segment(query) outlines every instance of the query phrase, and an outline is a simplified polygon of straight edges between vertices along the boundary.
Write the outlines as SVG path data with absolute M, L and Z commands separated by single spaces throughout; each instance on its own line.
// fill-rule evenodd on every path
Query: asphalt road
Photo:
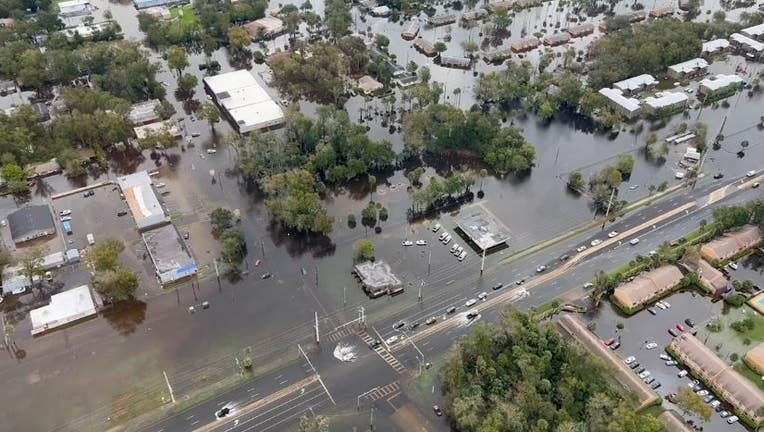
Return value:
M 697 228 L 701 220 L 712 220 L 713 209 L 720 205 L 729 205 L 749 201 L 758 195 L 757 190 L 745 189 L 712 205 L 706 205 L 708 193 L 724 184 L 739 184 L 743 178 L 723 181 L 710 181 L 694 190 L 683 190 L 664 200 L 635 212 L 602 230 L 591 230 L 540 252 L 507 265 L 494 266 L 481 277 L 473 272 L 465 272 L 463 267 L 440 269 L 425 279 L 424 301 L 406 308 L 396 315 L 376 322 L 368 322 L 371 334 L 377 338 L 376 331 L 384 339 L 394 336 L 405 337 L 401 332 L 391 328 L 394 322 L 421 323 L 429 317 L 444 319 L 445 308 L 453 305 L 458 307 L 454 325 L 413 345 L 405 343 L 392 347 L 392 355 L 410 371 L 416 371 L 422 363 L 422 354 L 425 362 L 446 352 L 455 340 L 470 331 L 470 323 L 466 320 L 464 303 L 484 290 L 491 296 L 502 292 L 489 289 L 497 282 L 505 283 L 503 290 L 515 288 L 513 281 L 524 278 L 533 278 L 537 265 L 546 264 L 549 272 L 562 263 L 556 258 L 564 254 L 575 255 L 575 248 L 583 244 L 588 245 L 594 239 L 605 239 L 610 231 L 622 232 L 686 203 L 694 201 L 698 204 L 679 216 L 652 226 L 632 237 L 620 239 L 620 244 L 598 251 L 555 279 L 531 289 L 528 295 L 514 300 L 516 308 L 525 309 L 540 305 L 588 282 L 596 271 L 614 269 L 638 255 L 646 255 L 665 241 L 678 238 Z M 308 352 L 309 359 L 327 387 L 318 391 L 315 384 L 283 397 L 237 419 L 239 423 L 223 422 L 210 431 L 279 430 L 304 414 L 330 410 L 335 403 L 344 406 L 362 403 L 382 391 L 377 388 L 394 388 L 400 376 L 377 352 L 368 349 L 358 336 L 349 332 L 340 332 L 324 336 L 323 345 Z M 214 419 L 214 413 L 223 405 L 233 403 L 240 406 L 303 379 L 313 373 L 306 361 L 251 381 L 232 391 L 165 420 L 146 432 L 168 432 L 194 430 L 199 419 Z M 339 340 L 355 346 L 358 356 L 354 362 L 341 362 L 333 357 L 332 350 Z M 493 321 L 498 317 L 499 307 L 483 311 L 477 321 Z M 633 246 L 627 242 L 637 236 L 641 241 Z M 361 398 L 357 396 L 367 392 L 373 395 Z

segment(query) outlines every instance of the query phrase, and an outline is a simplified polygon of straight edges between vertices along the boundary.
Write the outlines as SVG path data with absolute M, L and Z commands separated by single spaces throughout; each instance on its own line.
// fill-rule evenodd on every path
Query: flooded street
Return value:
M 199 133 L 192 148 L 168 150 L 173 167 L 162 157 L 159 167 L 149 152 L 112 164 L 112 171 L 74 183 L 61 176 L 51 177 L 33 191 L 32 202 L 75 187 L 114 179 L 120 174 L 146 169 L 159 169 L 158 180 L 167 184 L 167 207 L 178 227 L 191 231 L 190 245 L 203 273 L 199 281 L 168 292 L 156 286 L 141 286 L 142 297 L 95 319 L 31 340 L 27 324 L 19 323 L 16 340 L 27 356 L 19 361 L 4 355 L 0 361 L 0 377 L 7 389 L 0 398 L 0 430 L 101 430 L 169 400 L 162 372 L 166 372 L 178 398 L 235 375 L 242 355 L 251 353 L 256 369 L 268 367 L 275 358 L 297 355 L 296 343 L 311 340 L 314 313 L 318 313 L 322 333 L 355 318 L 360 305 L 370 317 L 417 305 L 417 287 L 426 286 L 426 295 L 457 288 L 450 283 L 466 274 L 477 274 L 480 258 L 470 249 L 468 258 L 460 264 L 433 237 L 428 222 L 410 225 L 405 218 L 410 202 L 404 169 L 375 174 L 379 182 L 372 198 L 388 208 L 390 216 L 379 235 L 361 225 L 349 229 L 346 216 L 359 213 L 368 204 L 370 188 L 365 179 L 332 190 L 325 205 L 336 221 L 330 237 L 296 237 L 272 224 L 261 194 L 245 185 L 235 172 L 235 151 L 225 143 L 231 128 L 225 121 L 215 125 L 214 135 L 208 123 L 196 119 L 174 95 L 177 78 L 165 66 L 156 79 L 166 84 L 167 98 L 176 107 L 185 135 Z M 625 152 L 635 156 L 634 172 L 618 193 L 630 203 L 649 195 L 649 185 L 674 184 L 674 172 L 685 147 L 673 147 L 664 165 L 648 162 L 643 148 L 652 127 L 645 121 L 637 134 L 629 124 L 616 136 L 591 131 L 569 119 L 555 119 L 548 123 L 531 116 L 506 121 L 523 127 L 525 138 L 537 148 L 536 165 L 528 176 L 476 179 L 475 192 L 484 183 L 485 198 L 478 200 L 511 230 L 509 248 L 486 258 L 489 266 L 510 255 L 595 218 L 587 198 L 570 193 L 565 185 L 569 172 L 579 169 L 587 178 Z M 660 140 L 681 122 L 708 124 L 709 142 L 724 125 L 722 149 L 710 151 L 704 172 L 737 175 L 751 169 L 760 169 L 764 158 L 760 122 L 762 95 L 749 96 L 744 92 L 729 99 L 730 107 L 691 109 L 689 119 L 677 114 L 657 133 Z M 445 84 L 444 100 L 466 110 L 474 104 L 474 73 L 435 65 L 399 36 L 408 23 L 367 17 L 365 24 L 355 12 L 355 30 L 386 34 L 391 41 L 389 50 L 403 67 L 410 59 L 431 69 L 433 80 Z M 207 222 L 209 212 L 218 206 L 241 209 L 248 250 L 242 281 L 217 280 L 212 266 L 218 252 Z M 378 258 L 389 262 L 408 286 L 404 295 L 368 300 L 351 275 L 355 242 L 363 237 L 375 240 Z M 557 12 L 557 1 L 515 15 L 505 47 L 524 32 L 532 34 L 547 25 L 566 27 L 570 5 Z M 98 8 L 97 17 L 109 8 L 129 40 L 142 40 L 133 4 L 91 0 Z M 480 26 L 469 30 L 452 24 L 447 55 L 464 56 L 460 41 L 479 40 Z M 388 139 L 399 152 L 403 147 L 402 133 L 390 133 L 379 115 L 367 123 L 372 139 Z M 203 54 L 189 54 L 190 66 L 184 71 L 199 77 L 195 100 L 206 101 L 199 64 L 206 62 Z M 428 168 L 425 178 L 461 166 L 461 161 L 441 159 Z M 344 106 L 351 119 L 358 119 L 365 99 L 355 96 Z M 714 63 L 711 71 L 728 73 L 744 60 L 732 56 L 727 63 Z M 444 27 L 423 29 L 422 35 L 434 42 L 447 34 Z M 429 248 L 402 248 L 402 239 L 429 239 Z M 223 47 L 213 54 L 224 72 L 232 70 Z M 211 309 L 189 315 L 188 307 L 209 300 Z M 479 73 L 502 69 L 477 60 L 475 70 Z M 0 209 L 7 211 L 20 205 L 11 198 L 1 199 Z M 449 231 L 453 229 L 453 215 L 444 214 L 441 222 Z M 268 67 L 256 64 L 252 70 L 261 81 Z M 762 65 L 747 64 L 748 76 L 757 76 Z M 284 44 L 285 36 L 267 44 L 271 50 Z M 743 140 L 750 141 L 743 158 L 737 157 Z M 524 57 L 537 65 L 540 49 Z M 316 106 L 301 101 L 301 111 L 311 113 Z M 138 243 L 124 252 L 137 256 L 142 245 Z M 581 45 L 601 35 L 596 34 L 575 42 Z M 616 11 L 628 11 L 629 2 L 621 2 Z M 46 406 L 44 414 L 32 411 L 31 406 Z M 217 154 L 206 154 L 205 148 L 217 147 Z M 314 12 L 321 13 L 323 5 L 314 3 Z M 152 52 L 152 60 L 161 62 L 161 56 Z M 647 7 L 658 7 L 669 2 L 655 2 Z M 267 272 L 274 277 L 260 279 Z M 701 182 L 712 181 L 709 174 Z

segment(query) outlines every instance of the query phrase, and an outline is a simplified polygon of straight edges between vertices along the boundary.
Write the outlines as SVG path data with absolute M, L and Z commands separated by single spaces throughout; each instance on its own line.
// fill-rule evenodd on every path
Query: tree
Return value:
M 33 247 L 21 253 L 18 259 L 18 262 L 21 267 L 21 273 L 28 278 L 31 283 L 35 276 L 42 276 L 45 271 L 42 265 L 43 264 L 43 260 L 47 252 L 46 247 Z
M 15 263 L 13 257 L 8 249 L 4 247 L 0 247 L 0 273 L 2 273 L 3 269 Z
M 377 222 L 378 212 L 376 206 L 370 203 L 367 207 L 363 209 L 361 213 L 362 219 L 362 224 L 366 226 L 371 227 L 375 226 Z
M 585 181 L 584 177 L 580 171 L 574 171 L 569 174 L 568 179 L 568 184 L 567 182 L 568 187 L 574 191 L 579 192 L 579 193 L 583 191 L 585 187 Z
M 329 432 L 329 423 L 328 419 L 324 416 L 319 415 L 311 418 L 303 415 L 300 419 L 298 427 L 298 432 Z
M 99 293 L 104 295 L 115 301 L 119 301 L 126 300 L 132 297 L 139 284 L 137 275 L 134 270 L 124 266 L 117 265 L 111 269 L 97 273 L 93 283 L 95 288 Z
M 325 23 L 334 39 L 337 39 L 343 36 L 347 33 L 352 22 L 352 17 L 347 3 L 343 0 L 330 0 L 325 3 Z
M 617 157 L 616 167 L 623 177 L 628 177 L 632 172 L 634 164 L 634 158 L 629 154 L 622 154 Z
M 194 90 L 198 83 L 198 80 L 196 76 L 189 74 L 182 74 L 178 79 L 178 87 L 184 95 L 184 96 L 189 97 L 194 94 Z
M 241 265 L 247 253 L 246 239 L 241 229 L 237 228 L 230 228 L 225 230 L 220 237 L 221 249 L 221 260 L 231 268 L 236 268 Z
M 439 55 L 447 50 L 447 46 L 444 42 L 440 41 L 436 41 L 434 45 L 434 49 Z
M 188 58 L 186 52 L 183 48 L 177 46 L 173 46 L 168 49 L 167 54 L 167 59 L 168 67 L 175 70 L 178 76 L 180 77 L 182 73 L 183 69 L 189 66 Z
M 211 102 L 204 102 L 201 106 L 197 112 L 197 117 L 200 119 L 206 119 L 214 133 L 215 130 L 214 124 L 220 122 L 220 112 L 215 104 Z
M 368 179 L 367 180 L 369 185 L 370 195 L 370 202 L 374 201 L 373 200 L 373 193 L 375 189 L 377 180 L 375 176 L 371 175 L 368 175 Z
M 484 179 L 488 176 L 488 172 L 485 168 L 481 168 L 478 174 L 478 175 L 480 179 L 480 187 L 479 189 L 482 193 L 484 183 Z
M 248 31 L 242 27 L 238 26 L 233 26 L 228 31 L 228 41 L 230 49 L 233 51 L 234 57 L 238 57 L 247 53 L 247 49 L 251 42 L 251 37 Z
M 96 271 L 112 270 L 116 267 L 119 254 L 124 250 L 125 246 L 123 242 L 116 238 L 107 238 L 102 240 L 91 247 L 87 258 L 94 267 Z
M 233 226 L 233 214 L 230 210 L 218 207 L 210 213 L 210 223 L 212 226 L 213 234 L 219 235 L 221 233 L 225 231 Z
M 358 240 L 355 244 L 356 257 L 361 260 L 370 260 L 374 259 L 375 251 L 375 246 L 374 242 L 370 240 L 362 239 L 363 240 Z
M 685 386 L 681 386 L 677 392 L 676 403 L 686 414 L 691 413 L 700 417 L 703 421 L 708 422 L 713 414 L 713 409 L 710 405 L 706 404 L 701 396 L 699 396 L 690 389 Z
M 406 173 L 406 176 L 409 180 L 411 182 L 412 186 L 416 186 L 421 185 L 420 181 L 422 176 L 425 172 L 424 168 L 420 167 L 418 167 Z
M 320 196 L 321 186 L 310 172 L 302 169 L 296 169 L 271 176 L 265 184 L 265 190 L 268 195 L 265 204 L 276 220 L 289 228 L 302 232 L 313 232 L 323 234 L 331 232 L 334 219 L 327 215 L 326 211 L 321 204 Z
M 470 58 L 473 58 L 475 52 L 479 51 L 480 48 L 478 44 L 474 41 L 468 40 L 464 40 L 461 44 L 462 49 L 467 53 Z

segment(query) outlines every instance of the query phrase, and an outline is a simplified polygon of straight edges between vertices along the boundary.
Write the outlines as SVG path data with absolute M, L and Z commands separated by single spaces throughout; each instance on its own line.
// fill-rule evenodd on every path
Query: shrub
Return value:
M 738 359 L 739 358 L 737 353 L 732 353 L 730 356 L 730 360 L 733 362 L 737 361 Z
M 356 227 L 357 222 L 356 220 L 356 216 L 353 214 L 349 214 L 347 218 L 347 221 L 348 227 L 352 229 Z
M 723 327 L 722 322 L 717 319 L 715 319 L 707 324 L 707 329 L 711 332 L 717 333 L 722 331 Z
M 729 296 L 725 298 L 725 302 L 734 307 L 738 307 L 742 306 L 745 302 L 747 298 L 743 295 L 739 293 L 735 293 L 735 294 Z

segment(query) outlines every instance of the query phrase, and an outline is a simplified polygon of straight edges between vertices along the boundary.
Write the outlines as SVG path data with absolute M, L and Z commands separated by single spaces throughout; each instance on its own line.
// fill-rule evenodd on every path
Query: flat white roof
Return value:
M 599 93 L 613 102 L 624 108 L 630 112 L 633 112 L 639 109 L 641 104 L 639 100 L 635 98 L 625 97 L 620 90 L 609 88 L 603 88 L 599 90 Z
M 743 29 L 740 31 L 745 35 L 753 38 L 757 38 L 763 35 L 764 35 L 764 24 L 761 24 L 754 26 Z
M 156 112 L 156 107 L 160 105 L 160 101 L 157 99 L 153 99 L 148 101 L 142 102 L 132 105 L 128 117 L 129 120 L 134 123 L 142 123 L 147 121 L 158 120 L 159 116 Z
M 87 284 L 58 294 L 51 295 L 50 304 L 30 311 L 30 316 L 32 323 L 32 328 L 31 333 L 34 335 L 66 324 L 96 314 L 96 310 L 90 290 Z
M 613 87 L 622 91 L 631 91 L 639 89 L 645 86 L 653 85 L 657 85 L 658 81 L 651 75 L 647 74 L 644 74 L 614 83 Z
M 661 108 L 670 107 L 684 102 L 688 100 L 688 96 L 683 92 L 671 92 L 665 91 L 656 94 L 656 95 L 645 98 L 644 102 L 652 108 L 657 109 Z
M 725 39 L 716 39 L 706 42 L 704 42 L 702 46 L 702 52 L 705 53 L 716 52 L 714 51 L 725 49 L 729 47 L 729 41 Z
M 143 229 L 152 227 L 163 224 L 169 221 L 169 217 L 165 213 L 156 196 L 152 187 L 152 182 L 146 170 L 117 178 L 117 181 L 124 195 L 132 214 L 138 228 Z
M 757 41 L 748 37 L 738 33 L 733 33 L 729 38 L 729 39 L 737 42 L 743 45 L 745 45 L 754 50 L 758 52 L 764 50 L 764 44 Z
M 701 86 L 711 91 L 715 91 L 726 87 L 733 84 L 738 84 L 744 81 L 741 77 L 733 74 L 729 75 L 723 74 L 719 74 L 712 77 L 706 78 L 700 81 L 700 86 Z
M 677 73 L 687 73 L 695 71 L 697 69 L 708 68 L 708 62 L 701 58 L 695 58 L 690 60 L 677 64 L 669 66 L 669 69 Z
M 244 133 L 257 129 L 273 126 L 283 122 L 284 114 L 281 108 L 255 79 L 249 71 L 242 70 L 203 78 L 207 88 L 213 93 L 218 104 L 231 118 L 237 125 L 239 132 Z

